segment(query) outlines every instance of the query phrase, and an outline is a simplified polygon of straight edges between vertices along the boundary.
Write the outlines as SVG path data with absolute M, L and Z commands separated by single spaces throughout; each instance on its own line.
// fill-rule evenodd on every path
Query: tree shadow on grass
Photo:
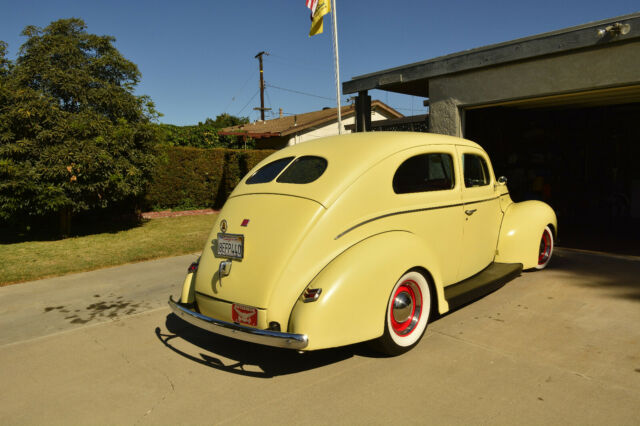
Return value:
M 93 216 L 86 214 L 74 218 L 72 222 L 71 233 L 68 237 L 80 237 L 98 234 L 109 233 L 116 233 L 140 227 L 150 220 L 134 215 L 117 215 L 111 216 L 100 214 Z M 20 223 L 0 223 L 0 244 L 10 244 L 26 242 L 47 241 L 55 241 L 64 239 L 60 235 L 56 221 L 52 218 L 39 218 L 32 221 L 27 225 Z
M 381 357 L 365 344 L 359 344 L 336 348 L 300 353 L 296 351 L 259 345 L 232 339 L 206 331 L 182 320 L 173 314 L 168 314 L 165 325 L 168 332 L 162 332 L 159 326 L 155 329 L 155 333 L 158 338 L 167 348 L 189 360 L 212 368 L 234 374 L 260 378 L 270 378 L 310 370 L 346 360 L 354 356 Z M 192 346 L 183 344 L 188 341 Z

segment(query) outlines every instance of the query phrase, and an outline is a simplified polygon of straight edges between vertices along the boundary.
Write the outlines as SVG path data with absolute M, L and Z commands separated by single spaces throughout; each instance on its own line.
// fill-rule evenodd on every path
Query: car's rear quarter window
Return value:
M 422 192 L 445 190 L 452 189 L 455 185 L 455 180 L 453 176 L 453 161 L 451 155 L 444 153 L 429 153 L 414 156 L 404 161 L 396 171 L 393 178 L 393 189 L 395 193 L 400 194 Z
M 292 161 L 294 157 L 286 157 L 274 161 L 269 163 L 262 167 L 250 177 L 247 179 L 246 184 L 251 184 L 266 183 L 271 181 L 276 178 L 285 167 Z
M 327 167 L 328 163 L 326 159 L 316 156 L 302 156 L 293 161 L 282 174 L 275 180 L 280 183 L 284 183 L 303 184 L 310 183 L 316 180 L 323 174 Z

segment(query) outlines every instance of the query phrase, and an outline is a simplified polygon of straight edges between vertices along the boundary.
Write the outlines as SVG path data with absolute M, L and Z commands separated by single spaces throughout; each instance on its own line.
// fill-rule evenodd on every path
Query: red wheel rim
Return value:
M 391 301 L 389 311 L 389 316 L 393 332 L 399 336 L 405 337 L 411 334 L 415 329 L 420 319 L 422 311 L 422 293 L 417 283 L 411 280 L 407 280 L 400 285 L 396 290 Z
M 544 230 L 540 244 L 538 263 L 540 265 L 545 264 L 548 260 L 550 256 L 552 244 L 551 236 L 548 230 L 546 229 Z

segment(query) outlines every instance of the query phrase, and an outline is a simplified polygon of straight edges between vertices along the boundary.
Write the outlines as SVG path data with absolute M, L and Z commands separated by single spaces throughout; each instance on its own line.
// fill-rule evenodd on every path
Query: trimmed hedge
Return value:
M 152 182 L 147 190 L 146 201 L 148 208 L 161 209 L 220 208 L 238 183 L 255 165 L 275 151 L 271 150 L 239 150 L 218 148 L 214 149 L 205 149 L 186 147 L 165 147 L 159 160 L 154 173 Z

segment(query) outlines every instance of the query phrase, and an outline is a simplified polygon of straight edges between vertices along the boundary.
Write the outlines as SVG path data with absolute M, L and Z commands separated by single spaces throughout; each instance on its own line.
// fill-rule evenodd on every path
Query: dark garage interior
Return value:
M 496 174 L 506 176 L 513 201 L 546 200 L 554 209 L 558 217 L 558 244 L 566 247 L 640 256 L 640 64 L 640 13 L 635 13 L 463 51 L 357 76 L 343 84 L 344 94 L 356 93 L 356 129 L 370 130 L 365 119 L 369 113 L 365 101 L 368 91 L 377 89 L 427 98 L 424 104 L 429 106 L 428 128 L 430 132 L 467 138 L 478 142 L 489 152 Z
M 542 105 L 500 106 L 465 110 L 465 137 L 481 144 L 489 153 L 497 176 L 506 176 L 513 201 L 536 199 L 549 203 L 558 214 L 559 242 L 562 246 L 640 256 L 640 103 L 595 106 L 575 105 Z

